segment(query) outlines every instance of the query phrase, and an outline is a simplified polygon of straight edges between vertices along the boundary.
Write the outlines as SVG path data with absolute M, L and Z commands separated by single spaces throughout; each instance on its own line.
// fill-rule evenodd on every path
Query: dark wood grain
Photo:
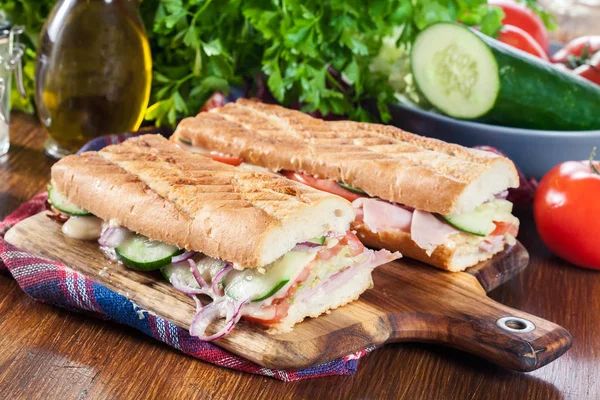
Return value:
M 101 321 L 36 302 L 27 297 L 10 277 L 0 274 L 0 398 L 20 399 L 189 398 L 216 399 L 240 398 L 265 399 L 495 399 L 600 399 L 600 273 L 576 268 L 552 256 L 538 238 L 529 209 L 518 214 L 523 224 L 519 238 L 529 251 L 531 258 L 529 267 L 516 277 L 491 292 L 490 297 L 503 304 L 553 321 L 569 330 L 573 337 L 573 347 L 564 355 L 552 363 L 531 373 L 515 373 L 460 351 L 429 344 L 399 343 L 384 346 L 362 360 L 355 375 L 347 377 L 332 377 L 289 383 L 219 368 L 188 357 L 131 329 L 105 321 Z M 48 179 L 50 162 L 42 153 L 44 134 L 33 119 L 14 114 L 12 132 L 14 146 L 8 156 L 0 160 L 0 218 L 15 209 L 22 201 L 44 189 Z
M 498 262 L 499 255 L 490 260 L 484 261 L 473 267 L 467 269 L 466 272 L 476 277 L 485 291 L 489 292 L 516 276 L 526 268 L 529 264 L 529 256 L 528 252 L 522 252 L 518 251 L 518 247 L 512 247 L 509 251 L 502 253 L 503 262 Z
M 405 258 L 379 267 L 372 273 L 376 289 L 367 291 L 358 300 L 315 319 L 310 319 L 296 326 L 292 332 L 269 336 L 251 324 L 241 323 L 217 344 L 232 352 L 268 368 L 281 369 L 300 369 L 327 362 L 370 346 L 393 342 L 433 342 L 464 350 L 508 368 L 521 371 L 534 370 L 557 358 L 571 347 L 571 338 L 568 332 L 555 324 L 497 303 L 487 297 L 479 282 L 468 273 L 451 273 L 426 266 L 419 262 Z M 169 283 L 156 274 L 143 273 L 107 261 L 95 241 L 83 241 L 66 238 L 61 231 L 61 225 L 47 217 L 46 212 L 42 212 L 19 223 L 7 232 L 5 238 L 8 242 L 28 252 L 61 262 L 119 293 L 128 297 L 142 307 L 188 329 L 195 313 L 193 300 L 174 290 Z M 509 277 L 511 268 L 520 272 L 529 260 L 526 250 L 518 243 L 507 251 L 498 255 L 486 265 L 488 269 L 501 270 Z M 532 332 L 508 332 L 495 324 L 502 317 L 520 317 L 536 325 Z M 480 273 L 485 276 L 485 268 L 477 267 Z

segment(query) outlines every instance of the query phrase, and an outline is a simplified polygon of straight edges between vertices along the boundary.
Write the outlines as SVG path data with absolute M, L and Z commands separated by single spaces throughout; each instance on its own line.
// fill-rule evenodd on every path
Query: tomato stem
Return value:
M 596 150 L 596 147 L 594 147 L 590 155 L 589 160 L 590 166 L 593 171 L 594 172 L 599 175 L 600 175 L 600 172 L 594 163 L 594 159 Z

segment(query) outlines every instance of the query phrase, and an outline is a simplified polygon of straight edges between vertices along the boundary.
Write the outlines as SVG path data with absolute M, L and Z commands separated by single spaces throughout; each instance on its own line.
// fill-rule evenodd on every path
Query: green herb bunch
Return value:
M 494 35 L 501 26 L 502 12 L 499 8 L 488 6 L 485 0 L 144 0 L 139 4 L 150 42 L 153 59 L 153 79 L 151 100 L 145 118 L 156 123 L 174 125 L 180 118 L 196 113 L 215 90 L 227 92 L 231 86 L 254 88 L 263 77 L 272 96 L 284 105 L 301 107 L 305 111 L 318 113 L 322 115 L 339 114 L 358 120 L 372 120 L 373 116 L 364 108 L 365 100 L 375 99 L 380 116 L 384 121 L 390 117 L 386 106 L 394 100 L 394 90 L 388 83 L 388 77 L 372 68 L 373 61 L 380 52 L 384 38 L 399 30 L 396 45 L 407 49 L 418 32 L 433 23 L 441 21 L 461 21 L 466 24 L 480 26 L 484 33 Z M 26 25 L 28 50 L 25 60 L 26 85 L 30 97 L 24 102 L 14 102 L 14 107 L 32 111 L 34 52 L 42 25 L 54 4 L 55 0 L 5 0 L 0 6 L 16 24 Z

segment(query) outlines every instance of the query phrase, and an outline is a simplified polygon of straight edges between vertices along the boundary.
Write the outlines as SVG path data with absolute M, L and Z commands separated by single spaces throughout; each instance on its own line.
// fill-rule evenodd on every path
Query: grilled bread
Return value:
M 509 159 L 486 152 L 415 135 L 390 126 L 343 121 L 325 121 L 311 117 L 301 112 L 248 100 L 240 100 L 184 120 L 178 126 L 172 140 L 241 157 L 247 162 L 265 167 L 273 171 L 291 170 L 337 181 L 362 189 L 370 195 L 430 212 L 444 215 L 471 212 L 479 205 L 510 187 L 517 187 L 520 181 L 515 167 Z
M 158 135 L 144 135 L 96 152 L 91 152 L 66 157 L 52 167 L 52 179 L 56 188 L 72 202 L 84 208 L 105 221 L 113 220 L 126 227 L 149 238 L 230 261 L 244 267 L 259 267 L 269 264 L 293 248 L 297 243 L 322 236 L 329 231 L 344 232 L 354 218 L 353 205 L 344 199 L 318 191 L 274 174 L 243 170 L 213 161 L 203 156 L 187 152 Z

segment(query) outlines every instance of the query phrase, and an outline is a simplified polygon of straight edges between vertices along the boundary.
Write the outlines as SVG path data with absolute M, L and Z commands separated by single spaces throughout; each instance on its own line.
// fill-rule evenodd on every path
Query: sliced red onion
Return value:
M 211 297 L 213 296 L 212 292 L 208 290 L 204 289 L 199 289 L 193 288 L 188 286 L 182 282 L 176 277 L 172 277 L 170 282 L 175 289 L 187 295 L 207 295 Z
M 303 244 L 297 244 L 293 250 L 298 251 L 311 252 L 315 253 L 321 250 L 323 246 L 324 245 L 310 246 L 306 246 Z
M 187 260 L 190 266 L 190 270 L 192 274 L 196 280 L 201 289 L 207 288 L 209 287 L 207 283 L 202 276 L 198 268 L 196 263 L 191 259 Z
M 508 190 L 504 190 L 504 191 L 497 194 L 495 196 L 496 199 L 506 199 L 508 197 L 509 193 L 509 191 Z
M 185 252 L 176 256 L 173 256 L 171 260 L 172 264 L 177 264 L 186 261 L 198 253 L 195 251 L 185 251 Z
M 224 280 L 227 273 L 233 269 L 233 267 L 232 263 L 228 262 L 227 262 L 223 268 L 218 272 L 212 280 L 212 289 L 213 293 L 220 295 L 223 295 L 223 290 L 220 286 L 219 288 L 219 283 L 220 283 Z
M 98 241 L 101 246 L 113 248 L 118 247 L 121 243 L 128 236 L 130 232 L 126 228 L 118 227 L 107 227 L 102 233 Z
M 302 242 L 297 244 L 296 246 L 314 247 L 319 247 L 323 245 L 317 243 L 306 241 L 307 242 Z
M 197 295 L 191 295 L 191 296 L 195 302 L 196 306 L 196 313 L 197 313 L 204 308 L 204 307 Z
M 241 318 L 242 314 L 241 310 L 243 305 L 247 303 L 249 299 L 242 301 L 236 301 L 224 300 L 213 302 L 202 309 L 194 316 L 190 328 L 190 334 L 204 341 L 212 341 L 220 338 L 229 333 Z M 209 336 L 205 335 L 206 330 L 213 321 L 225 317 L 225 324 L 219 331 Z
M 111 261 L 115 262 L 119 261 L 114 247 L 110 247 L 104 246 L 100 245 L 102 246 L 98 246 L 107 259 Z

